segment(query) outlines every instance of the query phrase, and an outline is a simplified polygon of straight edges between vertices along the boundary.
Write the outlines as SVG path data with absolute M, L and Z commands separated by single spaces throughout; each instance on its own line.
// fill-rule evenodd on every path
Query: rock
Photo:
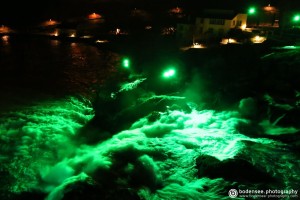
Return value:
M 234 158 L 221 161 L 214 157 L 206 155 L 201 155 L 196 159 L 196 163 L 198 171 L 198 176 L 200 177 L 219 178 L 223 178 L 229 181 L 245 183 L 267 183 L 272 181 L 273 179 L 268 173 L 261 170 L 248 161 L 241 158 Z

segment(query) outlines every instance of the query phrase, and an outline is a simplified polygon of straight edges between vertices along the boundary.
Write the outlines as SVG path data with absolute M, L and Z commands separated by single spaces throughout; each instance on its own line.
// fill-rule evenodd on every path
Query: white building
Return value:
M 224 36 L 230 29 L 245 29 L 247 21 L 247 14 L 237 13 L 231 10 L 204 10 L 200 15 L 196 17 L 193 23 L 182 23 L 177 25 L 177 35 L 179 39 L 194 41 L 201 40 L 207 40 L 213 38 L 220 38 Z

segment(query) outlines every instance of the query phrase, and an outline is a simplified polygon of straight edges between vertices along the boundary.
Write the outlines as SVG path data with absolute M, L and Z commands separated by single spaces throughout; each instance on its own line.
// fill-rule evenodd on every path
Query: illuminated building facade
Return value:
M 188 40 L 205 40 L 213 38 L 218 38 L 222 37 L 231 29 L 245 29 L 247 21 L 247 14 L 237 13 L 231 10 L 204 10 L 201 14 L 194 19 L 194 23 L 182 23 L 177 25 L 177 35 L 179 39 Z

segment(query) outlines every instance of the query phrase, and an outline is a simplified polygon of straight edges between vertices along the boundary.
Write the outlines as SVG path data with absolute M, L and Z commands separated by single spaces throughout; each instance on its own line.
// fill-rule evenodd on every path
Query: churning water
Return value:
M 281 127 L 264 119 L 257 121 L 245 116 L 245 112 L 250 112 L 254 102 L 250 99 L 245 99 L 240 102 L 239 106 L 224 110 L 207 109 L 200 105 L 202 102 L 191 102 L 182 95 L 185 106 L 167 101 L 165 109 L 154 110 L 134 121 L 124 130 L 108 133 L 100 127 L 102 123 L 93 122 L 93 129 L 88 125 L 93 119 L 96 113 L 92 104 L 98 90 L 108 77 L 113 77 L 117 72 L 118 55 L 108 51 L 104 51 L 85 44 L 65 42 L 53 40 L 16 38 L 12 37 L 2 40 L 0 49 L 1 83 L 0 150 L 1 199 L 21 199 L 27 197 L 38 199 L 111 199 L 229 199 L 228 190 L 235 189 L 242 195 L 245 190 L 268 190 L 275 195 L 286 195 L 285 197 L 293 199 L 300 182 L 299 175 L 300 171 L 299 156 L 294 150 L 294 146 L 270 136 L 286 135 L 290 137 L 300 131 L 294 127 Z M 138 103 L 143 105 L 129 110 L 138 113 L 149 104 L 158 104 L 168 98 L 167 96 L 156 96 L 151 93 L 145 93 L 146 99 Z M 103 138 L 86 144 L 86 137 Z M 113 125 L 122 127 L 126 120 Z M 98 112 L 107 109 L 97 105 Z M 199 88 L 188 89 L 189 94 Z M 106 137 L 96 137 L 104 133 Z M 159 99 L 153 102 L 148 99 Z

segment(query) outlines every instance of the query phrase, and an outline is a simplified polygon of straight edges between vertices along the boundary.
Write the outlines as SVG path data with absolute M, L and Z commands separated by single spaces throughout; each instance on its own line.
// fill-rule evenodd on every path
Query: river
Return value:
M 173 92 L 176 86 L 181 85 L 181 93 L 156 93 L 145 88 L 163 87 L 166 79 L 135 76 L 135 81 L 119 85 L 124 74 L 120 66 L 122 55 L 90 44 L 42 38 L 15 36 L 2 36 L 0 43 L 0 109 L 1 113 L 0 120 L 0 198 L 5 200 L 24 199 L 45 199 L 49 200 L 72 199 L 159 199 L 231 199 L 229 196 L 241 199 L 272 197 L 277 198 L 296 199 L 300 180 L 298 175 L 300 168 L 297 138 L 300 130 L 295 126 L 282 126 L 263 116 L 255 117 L 266 110 L 257 110 L 254 97 L 244 98 L 229 107 L 214 107 L 228 96 L 235 100 L 241 96 L 240 87 L 254 89 L 248 84 L 233 84 L 233 79 L 249 73 L 244 69 L 238 68 L 232 76 L 222 73 L 230 70 L 228 65 L 223 66 L 224 62 L 235 64 L 236 60 L 227 59 L 229 54 L 225 49 L 225 57 L 217 56 L 213 49 L 198 61 L 203 67 L 207 73 L 198 68 L 185 77 L 185 83 L 171 84 Z M 107 84 L 116 83 L 121 89 L 112 94 L 121 95 L 121 101 L 95 101 Z M 159 57 L 189 66 L 194 64 L 192 55 L 186 63 L 178 57 L 174 58 L 157 53 Z M 158 74 L 153 58 L 148 53 L 145 57 L 153 61 L 145 64 L 149 73 Z M 226 95 L 208 94 L 215 89 L 224 88 L 229 80 L 232 86 L 226 88 Z M 153 87 L 148 86 L 134 93 L 140 84 L 149 80 L 157 86 Z M 170 75 L 180 73 L 174 69 Z M 252 66 L 251 76 L 256 76 Z M 108 130 L 102 127 L 115 126 Z M 236 91 L 239 95 L 227 92 Z M 207 103 L 208 99 L 217 101 Z

